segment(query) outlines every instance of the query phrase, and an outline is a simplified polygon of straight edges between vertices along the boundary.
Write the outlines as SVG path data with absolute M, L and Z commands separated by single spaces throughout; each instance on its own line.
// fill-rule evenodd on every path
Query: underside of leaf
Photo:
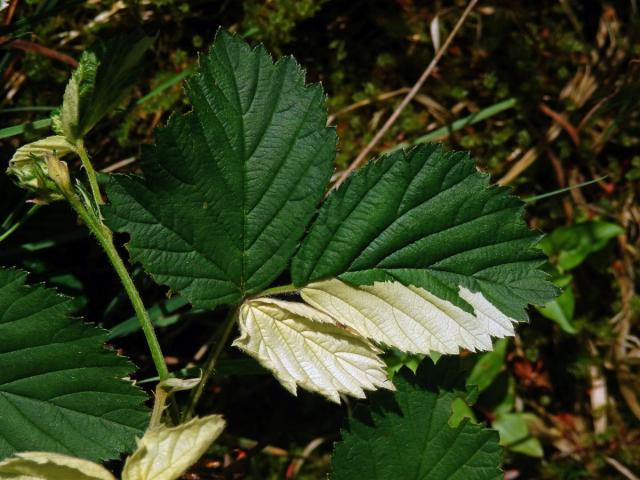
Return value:
M 385 372 L 385 365 L 377 355 L 378 351 L 365 340 L 336 325 L 333 318 L 304 304 L 263 298 L 246 302 L 241 308 L 239 319 L 241 334 L 233 344 L 258 360 L 263 366 L 272 371 L 281 384 L 295 395 L 298 385 L 310 391 L 319 393 L 339 404 L 341 393 L 364 399 L 364 390 L 383 388 L 394 389 Z
M 237 304 L 246 296 L 263 290 L 286 268 L 322 196 L 332 170 L 336 142 L 335 131 L 326 127 L 325 97 L 320 85 L 304 85 L 304 71 L 290 56 L 274 63 L 263 47 L 251 49 L 240 37 L 220 31 L 209 54 L 200 58 L 200 68 L 186 86 L 194 111 L 184 116 L 173 116 L 166 127 L 157 131 L 154 145 L 143 152 L 142 167 L 144 178 L 116 175 L 107 190 L 111 204 L 105 210 L 106 220 L 112 229 L 130 234 L 129 250 L 133 261 L 139 261 L 156 280 L 183 294 L 197 307 L 210 308 L 220 303 Z
M 55 135 L 53 136 L 46 137 L 31 143 L 26 144 L 17 149 L 10 161 L 10 165 L 22 162 L 33 158 L 34 157 L 39 158 L 44 157 L 47 155 L 54 155 L 60 159 L 75 149 L 63 136 Z
M 145 429 L 148 419 L 148 411 L 142 404 L 146 399 L 146 395 L 126 379 L 134 367 L 127 359 L 105 349 L 106 331 L 67 317 L 72 309 L 71 300 L 41 286 L 24 286 L 26 274 L 18 271 L 0 269 L 0 459 L 20 451 L 51 451 L 96 460 L 112 459 L 133 446 L 135 436 Z
M 174 480 L 178 478 L 203 455 L 224 430 L 225 422 L 221 415 L 210 415 L 202 418 L 195 418 L 186 423 L 181 424 L 174 427 L 167 427 L 163 425 L 149 429 L 138 442 L 138 449 L 127 459 L 122 474 L 122 480 Z
M 491 337 L 513 336 L 515 319 L 508 318 L 487 301 L 481 293 L 473 293 L 461 286 L 459 292 L 461 298 L 473 306 L 475 313 L 469 313 L 421 288 L 404 285 L 398 282 L 376 282 L 370 286 L 353 286 L 336 279 L 309 285 L 301 290 L 302 297 L 307 303 L 353 329 L 366 338 L 408 352 L 424 354 L 435 352 L 446 354 L 458 354 L 461 347 L 472 351 L 493 349 Z
M 114 476 L 107 470 L 96 463 L 65 455 L 47 452 L 23 452 L 0 463 L 0 479 L 7 480 L 11 479 L 20 480 L 115 480 Z

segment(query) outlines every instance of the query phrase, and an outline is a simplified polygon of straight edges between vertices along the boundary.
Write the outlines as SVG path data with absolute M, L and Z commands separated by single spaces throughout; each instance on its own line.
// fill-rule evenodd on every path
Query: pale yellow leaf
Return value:
M 225 428 L 225 422 L 221 415 L 211 415 L 203 418 L 195 418 L 188 422 L 174 427 L 167 427 L 163 425 L 148 430 L 138 442 L 138 448 L 126 461 L 122 474 L 122 480 L 173 480 L 178 478 L 204 454 Z
M 11 164 L 16 164 L 25 161 L 32 161 L 33 157 L 40 158 L 44 158 L 49 155 L 52 155 L 61 158 L 74 150 L 74 146 L 68 142 L 64 136 L 57 135 L 53 135 L 22 146 L 16 150 L 10 161 Z
M 232 343 L 258 360 L 263 366 L 272 371 L 281 384 L 295 395 L 298 386 L 322 395 L 339 404 L 341 392 L 361 399 L 365 396 L 364 391 L 379 388 L 393 389 L 392 383 L 388 380 L 384 363 L 378 356 L 379 351 L 365 340 L 337 325 L 333 318 L 303 303 L 263 298 L 249 301 L 242 305 L 239 315 L 241 336 Z
M 13 457 L 0 462 L 0 480 L 7 480 L 115 480 L 114 476 L 107 470 L 101 466 L 90 461 L 57 453 L 43 452 L 25 452 L 17 454 Z
M 463 287 L 459 288 L 459 296 L 474 308 L 474 314 L 469 313 L 421 288 L 404 285 L 398 282 L 377 282 L 370 286 L 355 287 L 336 279 L 311 284 L 301 290 L 301 295 L 306 302 L 352 328 L 363 336 L 379 343 L 394 347 L 406 352 L 425 354 L 436 352 L 446 354 L 457 354 L 461 347 L 472 351 L 493 349 L 491 337 L 502 337 L 514 334 L 514 320 L 503 314 L 479 293 L 473 293 Z
M 200 382 L 202 378 L 202 372 L 200 371 L 198 377 L 194 378 L 169 378 L 158 383 L 158 387 L 162 388 L 164 390 L 169 393 L 174 393 L 180 391 L 184 391 L 192 389 L 196 387 Z

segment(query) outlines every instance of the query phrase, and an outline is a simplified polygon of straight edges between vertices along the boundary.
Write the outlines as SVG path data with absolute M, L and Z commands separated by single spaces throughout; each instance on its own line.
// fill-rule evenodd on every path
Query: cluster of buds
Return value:
M 59 159 L 72 151 L 72 146 L 59 137 L 49 137 L 42 140 L 25 145 L 18 149 L 9 163 L 7 173 L 13 180 L 16 185 L 29 191 L 34 194 L 33 203 L 45 204 L 62 199 L 72 190 L 70 175 L 66 162 Z

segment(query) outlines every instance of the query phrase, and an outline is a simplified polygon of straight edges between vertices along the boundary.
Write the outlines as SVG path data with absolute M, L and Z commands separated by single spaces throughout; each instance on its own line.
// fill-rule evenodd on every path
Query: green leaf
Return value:
M 66 87 L 60 113 L 55 112 L 52 117 L 54 128 L 58 134 L 61 130 L 70 142 L 74 142 L 88 133 L 102 118 L 113 110 L 128 96 L 136 78 L 143 65 L 142 60 L 145 53 L 151 46 L 153 41 L 152 37 L 140 37 L 136 35 L 127 35 L 114 38 L 107 42 L 101 43 L 84 52 Z
M 439 361 L 435 367 L 428 359 L 421 364 L 416 377 L 404 370 L 394 380 L 397 390 L 394 394 L 381 392 L 374 395 L 369 410 L 360 410 L 350 422 L 349 428 L 342 431 L 342 441 L 336 444 L 332 462 L 331 480 L 393 480 L 404 479 L 427 480 L 481 480 L 502 478 L 503 474 L 499 468 L 501 456 L 497 432 L 471 423 L 465 418 L 455 427 L 449 426 L 453 411 L 452 406 L 455 399 L 464 398 L 466 394 L 454 386 L 451 377 L 458 377 L 458 372 L 451 369 L 453 362 Z
M 517 320 L 527 320 L 525 308 L 528 303 L 542 305 L 556 295 L 556 288 L 546 280 L 546 275 L 538 268 L 544 260 L 542 252 L 534 247 L 540 236 L 527 228 L 522 218 L 523 202 L 509 195 L 506 188 L 489 186 L 488 175 L 478 172 L 470 158 L 464 153 L 444 151 L 440 146 L 422 145 L 405 152 L 395 152 L 370 163 L 346 182 L 325 201 L 314 224 L 293 261 L 292 274 L 295 285 L 300 286 L 334 277 L 358 285 L 369 285 L 376 281 L 395 281 L 422 288 L 472 314 L 473 307 L 458 295 L 460 287 L 478 293 L 507 316 Z
M 105 331 L 68 317 L 71 310 L 71 300 L 41 286 L 25 286 L 26 273 L 0 269 L 0 459 L 17 452 L 38 450 L 56 452 L 96 460 L 114 458 L 134 445 L 134 437 L 144 429 L 148 420 L 148 411 L 142 404 L 147 398 L 143 392 L 124 379 L 132 372 L 134 366 L 126 359 L 103 347 L 107 335 Z
M 500 415 L 492 424 L 492 427 L 499 431 L 500 439 L 500 444 L 512 451 L 536 458 L 542 458 L 544 454 L 542 446 L 539 440 L 531 435 L 527 421 L 529 419 L 534 421 L 537 417 L 531 414 L 517 413 L 508 413 Z
M 180 320 L 181 316 L 177 311 L 188 303 L 185 299 L 175 295 L 174 297 L 164 300 L 148 309 L 147 312 L 154 327 L 167 327 L 174 324 Z M 141 328 L 138 318 L 135 315 L 111 328 L 109 334 L 109 340 L 129 335 L 140 330 Z
M 495 343 L 493 351 L 482 354 L 473 368 L 466 383 L 469 385 L 474 385 L 478 387 L 478 391 L 482 392 L 487 389 L 504 369 L 506 353 L 508 342 L 506 339 L 501 339 Z
M 564 287 L 562 294 L 545 305 L 536 309 L 545 317 L 557 323 L 566 333 L 574 335 L 579 331 L 574 322 L 575 302 L 575 298 L 572 287 L 573 275 L 564 275 L 554 279 L 554 283 L 560 287 Z
M 585 261 L 588 256 L 604 248 L 611 239 L 624 233 L 624 229 L 617 224 L 596 220 L 558 228 L 542 240 L 541 245 L 547 255 L 555 257 L 558 267 L 564 271 L 572 270 Z
M 187 92 L 193 107 L 192 114 L 171 117 L 167 127 L 156 132 L 155 145 L 144 151 L 141 167 L 145 177 L 116 176 L 107 188 L 111 205 L 104 210 L 107 222 L 113 230 L 130 233 L 129 250 L 133 261 L 140 261 L 155 280 L 182 294 L 197 307 L 209 308 L 221 303 L 237 303 L 246 295 L 259 292 L 277 278 L 286 267 L 322 195 L 332 170 L 336 141 L 334 129 L 325 128 L 326 118 L 325 96 L 320 85 L 304 85 L 304 72 L 292 58 L 286 57 L 274 63 L 262 46 L 252 50 L 240 37 L 220 31 L 209 54 L 200 58 L 200 68 L 187 83 Z
M 473 423 L 477 423 L 477 420 L 473 411 L 467 402 L 463 398 L 459 398 L 459 397 L 454 399 L 451 406 L 452 414 L 448 422 L 451 427 L 455 427 L 459 426 L 462 421 L 467 418 Z
M 79 61 L 78 66 L 72 75 L 65 89 L 62 106 L 60 110 L 59 117 L 55 112 L 52 117 L 52 124 L 54 129 L 58 134 L 61 127 L 63 133 L 69 141 L 74 141 L 83 136 L 88 112 L 92 106 L 92 99 L 95 86 L 98 64 L 98 60 L 95 52 L 88 50 L 83 53 Z

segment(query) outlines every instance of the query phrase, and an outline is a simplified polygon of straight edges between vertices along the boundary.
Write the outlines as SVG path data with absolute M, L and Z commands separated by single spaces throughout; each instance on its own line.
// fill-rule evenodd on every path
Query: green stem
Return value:
M 292 284 L 288 284 L 286 285 L 273 287 L 265 290 L 259 293 L 256 297 L 268 296 L 289 293 L 293 293 L 299 290 Z
M 7 238 L 12 234 L 25 223 L 31 217 L 38 211 L 41 205 L 35 204 L 17 221 L 10 226 L 7 230 L 0 235 L 0 242 L 4 241 Z
M 90 160 L 82 139 L 76 141 L 76 149 L 79 156 L 86 171 L 94 201 L 97 207 L 104 204 L 104 201 L 102 197 L 97 179 L 97 174 Z
M 192 417 L 196 407 L 204 391 L 206 384 L 214 372 L 217 361 L 224 348 L 231 333 L 237 317 L 238 309 L 233 309 L 228 314 L 224 322 L 219 329 L 219 333 L 217 336 L 217 342 L 211 352 L 205 363 L 201 380 L 195 388 L 191 392 L 188 405 L 183 413 L 182 419 L 183 423 Z
M 62 192 L 71 206 L 85 223 L 101 245 L 120 279 L 131 302 L 144 334 L 150 350 L 152 358 L 161 381 L 167 379 L 169 374 L 154 328 L 138 291 L 122 259 L 118 253 L 114 245 L 111 231 L 83 205 L 78 196 L 73 192 Z

